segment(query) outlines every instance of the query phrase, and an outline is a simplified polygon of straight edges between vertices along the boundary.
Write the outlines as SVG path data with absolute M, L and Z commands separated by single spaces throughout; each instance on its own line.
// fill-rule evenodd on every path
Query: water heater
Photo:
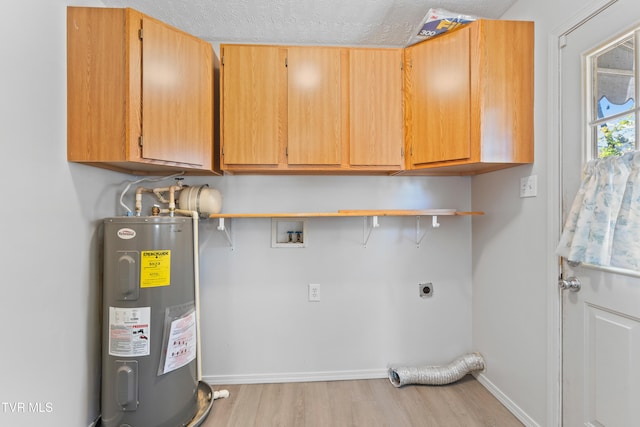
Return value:
M 197 343 L 194 274 L 194 244 L 193 217 L 180 217 L 145 216 L 109 218 L 104 220 L 104 250 L 102 384 L 102 425 L 106 427 L 176 427 L 189 425 L 198 411 L 198 384 L 196 358 Z

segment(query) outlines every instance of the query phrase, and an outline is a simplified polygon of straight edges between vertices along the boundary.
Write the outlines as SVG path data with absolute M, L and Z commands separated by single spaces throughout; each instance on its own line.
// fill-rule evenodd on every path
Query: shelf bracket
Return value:
M 233 245 L 231 236 L 229 230 L 225 225 L 225 218 L 218 218 L 219 222 L 217 228 L 217 230 L 224 232 L 225 235 L 230 247 L 233 248 Z
M 416 243 L 417 247 L 419 247 L 422 241 L 428 232 L 428 230 L 424 230 L 426 231 L 421 235 L 420 224 L 420 216 L 416 216 Z M 438 221 L 438 216 L 433 214 L 432 219 L 432 228 L 438 228 L 440 227 L 440 223 Z
M 371 222 L 369 225 L 369 217 L 364 217 L 363 230 L 363 246 L 366 248 L 367 243 L 370 237 L 372 230 L 379 227 L 378 218 L 378 216 L 372 216 L 371 218 Z

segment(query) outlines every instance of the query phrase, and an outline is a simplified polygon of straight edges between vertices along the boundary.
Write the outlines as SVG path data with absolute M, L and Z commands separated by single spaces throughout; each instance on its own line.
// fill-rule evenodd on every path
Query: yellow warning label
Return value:
M 154 251 L 141 251 L 141 262 L 140 287 L 143 288 L 169 286 L 170 284 L 170 275 L 171 265 L 170 261 L 171 255 L 171 250 L 158 250 Z

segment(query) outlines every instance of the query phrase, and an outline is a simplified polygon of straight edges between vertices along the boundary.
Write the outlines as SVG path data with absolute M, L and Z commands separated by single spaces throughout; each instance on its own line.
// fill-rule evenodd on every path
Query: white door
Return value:
M 562 391 L 563 425 L 567 427 L 580 426 L 640 426 L 640 278 L 619 273 L 578 266 L 573 268 L 565 262 L 562 267 L 564 280 L 574 276 L 581 282 L 581 289 L 577 292 L 569 290 L 562 291 L 563 326 L 562 331 L 562 366 L 563 376 Z M 585 103 L 583 54 L 601 45 L 636 25 L 640 25 L 640 2 L 636 0 L 618 0 L 567 34 L 564 47 L 560 50 L 561 90 L 562 203 L 565 217 L 579 186 L 582 167 L 586 157 L 585 132 L 583 121 L 583 107 Z M 640 47 L 636 44 L 636 56 Z

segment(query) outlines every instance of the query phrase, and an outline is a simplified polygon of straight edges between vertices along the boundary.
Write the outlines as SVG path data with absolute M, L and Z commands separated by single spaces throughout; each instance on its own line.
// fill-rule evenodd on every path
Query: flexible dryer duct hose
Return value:
M 444 366 L 412 367 L 393 367 L 389 368 L 388 373 L 390 381 L 395 387 L 399 387 L 409 384 L 438 385 L 443 385 L 452 383 L 459 380 L 469 373 L 477 371 L 483 370 L 485 366 L 483 357 L 478 353 L 470 353 L 459 357 L 448 365 Z

